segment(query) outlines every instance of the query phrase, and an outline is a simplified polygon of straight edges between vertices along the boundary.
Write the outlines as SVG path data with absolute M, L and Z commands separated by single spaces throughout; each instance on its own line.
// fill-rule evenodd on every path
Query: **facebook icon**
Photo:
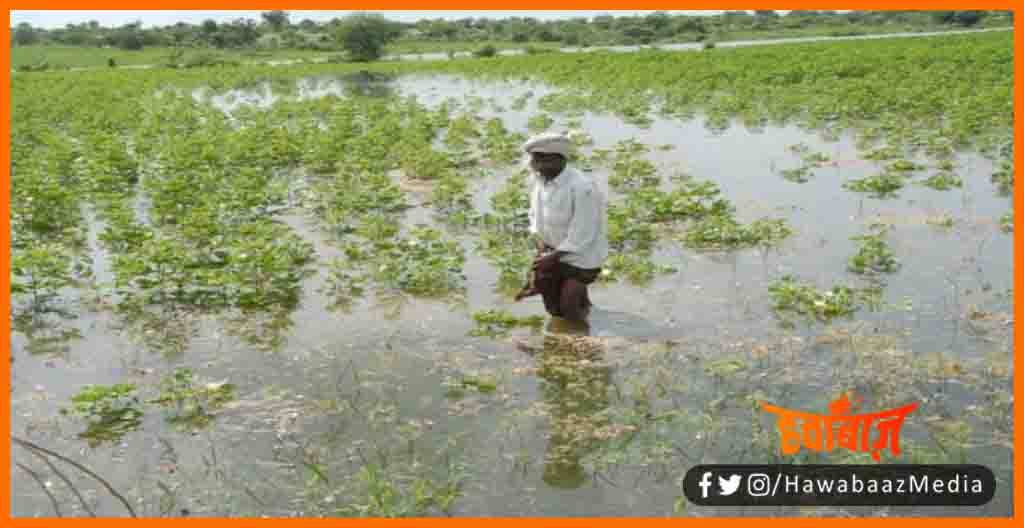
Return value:
M 708 498 L 708 489 L 711 485 L 711 480 L 710 478 L 712 474 L 711 472 L 704 472 L 698 484 L 701 490 L 701 494 L 702 498 Z

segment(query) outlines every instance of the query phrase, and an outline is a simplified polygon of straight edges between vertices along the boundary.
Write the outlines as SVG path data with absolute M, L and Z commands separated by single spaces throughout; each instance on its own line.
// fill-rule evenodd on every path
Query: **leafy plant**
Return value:
M 896 171 L 905 172 L 921 170 L 925 168 L 925 167 L 910 161 L 902 159 L 895 161 L 889 165 L 889 171 Z
M 882 147 L 869 152 L 863 155 L 863 158 L 869 160 L 889 160 L 900 156 L 901 152 L 897 149 L 893 147 Z
M 1001 162 L 999 168 L 992 174 L 991 179 L 994 184 L 996 184 L 998 191 L 1002 196 L 1008 196 L 1013 194 L 1014 186 L 1014 165 L 1013 161 L 1008 159 Z
M 873 197 L 880 198 L 891 197 L 904 186 L 904 180 L 902 176 L 891 172 L 885 172 L 865 178 L 851 180 L 842 185 L 847 189 L 857 192 L 870 193 Z
M 503 310 L 488 310 L 480 312 L 475 312 L 472 316 L 478 326 L 468 334 L 472 336 L 495 337 L 507 335 L 512 328 L 521 327 L 527 327 L 537 330 L 543 325 L 544 316 L 531 316 L 519 317 Z
M 417 295 L 438 296 L 461 291 L 463 279 L 462 268 L 465 258 L 463 249 L 457 241 L 443 239 L 441 232 L 431 228 L 417 227 L 412 230 L 409 236 L 383 247 L 378 255 L 379 266 L 374 272 L 374 277 L 381 286 L 396 289 Z
M 491 118 L 484 124 L 484 134 L 480 144 L 489 158 L 503 164 L 509 164 L 513 163 L 521 158 L 520 145 L 525 141 L 525 137 L 521 134 L 509 132 L 500 118 Z
M 541 132 L 549 129 L 554 122 L 554 119 L 547 114 L 541 113 L 530 117 L 527 123 L 527 128 L 532 132 Z
M 504 294 L 511 296 L 521 288 L 532 263 L 535 249 L 529 238 L 523 234 L 511 235 L 493 230 L 485 230 L 480 236 L 476 249 L 487 258 L 498 270 L 498 290 Z
M 655 264 L 650 258 L 650 254 L 643 252 L 625 254 L 619 253 L 611 255 L 603 265 L 600 280 L 607 282 L 612 282 L 625 279 L 632 283 L 642 285 L 650 282 L 658 274 L 674 273 L 676 269 L 669 266 Z
M 945 191 L 954 188 L 958 188 L 962 187 L 963 183 L 961 179 L 953 173 L 944 171 L 934 174 L 922 182 L 922 184 L 930 188 L 941 191 Z
M 798 168 L 783 169 L 780 173 L 783 178 L 788 181 L 801 184 L 810 181 L 811 169 L 806 166 L 796 167 Z
M 189 429 L 197 429 L 207 426 L 213 421 L 215 411 L 234 399 L 235 386 L 226 382 L 201 383 L 194 379 L 192 371 L 187 368 L 178 368 L 161 381 L 161 392 L 157 397 L 146 402 L 160 405 L 172 409 L 166 420 L 176 426 Z
M 486 226 L 498 229 L 506 233 L 516 233 L 525 234 L 529 226 L 529 200 L 526 175 L 523 171 L 511 177 L 506 181 L 501 190 L 493 195 L 490 201 L 492 212 L 485 215 L 483 221 Z
M 849 259 L 848 268 L 851 272 L 863 275 L 877 273 L 893 273 L 900 268 L 899 262 L 889 248 L 884 238 L 885 229 L 851 238 L 860 243 L 859 251 Z
M 52 301 L 58 297 L 61 289 L 75 284 L 71 271 L 71 257 L 61 246 L 54 244 L 45 244 L 22 250 L 13 251 L 11 266 L 11 295 L 26 294 L 30 296 L 30 309 L 34 312 L 43 312 L 49 310 Z
M 1014 223 L 1014 215 L 1013 210 L 1002 215 L 999 220 L 1000 228 L 1003 232 L 1009 233 L 1013 231 Z
M 840 285 L 826 291 L 820 291 L 809 284 L 800 282 L 791 276 L 784 276 L 769 286 L 769 292 L 774 302 L 774 309 L 778 312 L 791 312 L 821 321 L 828 321 L 837 317 L 852 315 L 858 309 L 855 289 Z
M 608 178 L 609 185 L 618 190 L 631 189 L 655 186 L 659 183 L 660 179 L 657 173 L 655 166 L 649 161 L 641 159 L 627 159 L 618 159 L 614 164 L 612 175 Z
M 689 247 L 701 249 L 736 249 L 761 245 L 772 245 L 777 244 L 792 234 L 791 228 L 782 219 L 759 219 L 746 226 L 740 224 L 730 216 L 722 215 L 712 215 L 692 225 L 686 232 L 683 238 L 684 243 Z
M 432 149 L 428 143 L 417 145 L 409 145 L 402 152 L 400 156 L 400 167 L 408 178 L 419 180 L 438 180 L 449 174 L 456 166 L 448 155 Z
M 77 436 L 86 440 L 91 447 L 96 447 L 105 442 L 116 442 L 126 434 L 135 430 L 141 425 L 142 411 L 138 406 L 139 400 L 135 393 L 137 387 L 133 384 L 118 384 L 114 385 L 88 385 L 71 398 L 71 412 L 86 419 L 88 423 L 88 428 Z M 61 413 L 69 413 L 65 408 Z

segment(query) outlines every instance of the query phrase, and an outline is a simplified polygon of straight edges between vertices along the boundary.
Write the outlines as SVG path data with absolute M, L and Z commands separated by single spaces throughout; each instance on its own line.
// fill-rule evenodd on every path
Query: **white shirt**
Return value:
M 529 213 L 531 234 L 538 235 L 545 244 L 567 254 L 559 260 L 573 266 L 584 269 L 594 269 L 602 266 L 608 254 L 607 229 L 607 219 L 604 196 L 594 182 L 571 167 L 566 167 L 557 177 L 548 182 L 538 174 L 534 174 Z

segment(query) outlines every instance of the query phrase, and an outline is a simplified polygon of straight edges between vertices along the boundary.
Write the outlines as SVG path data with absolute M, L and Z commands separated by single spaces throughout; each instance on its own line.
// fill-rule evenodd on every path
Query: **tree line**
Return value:
M 603 16 L 548 20 L 525 17 L 511 17 L 502 19 L 466 18 L 455 20 L 425 19 L 410 23 L 393 21 L 376 14 L 359 13 L 322 22 L 305 19 L 295 22 L 287 11 L 274 10 L 262 13 L 259 21 L 243 18 L 220 23 L 211 19 L 198 24 L 179 23 L 161 27 L 144 28 L 140 22 L 107 28 L 94 21 L 45 30 L 22 22 L 11 30 L 12 47 L 39 44 L 96 47 L 114 47 L 131 50 L 147 47 L 206 47 L 222 49 L 252 48 L 346 50 L 355 58 L 370 60 L 378 57 L 383 46 L 395 40 L 439 42 L 486 42 L 549 43 L 568 46 L 625 45 L 700 41 L 729 33 L 781 32 L 809 28 L 821 28 L 834 35 L 856 34 L 858 30 L 878 26 L 925 28 L 973 27 L 988 19 L 1012 24 L 1012 11 L 848 11 L 796 10 L 784 14 L 772 10 L 730 11 L 708 16 L 678 15 L 660 12 L 639 16 Z

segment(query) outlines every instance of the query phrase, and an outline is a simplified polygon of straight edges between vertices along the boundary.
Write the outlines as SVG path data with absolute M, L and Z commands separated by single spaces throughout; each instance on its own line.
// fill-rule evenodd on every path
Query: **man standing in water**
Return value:
M 549 314 L 579 323 L 586 319 L 591 306 L 586 287 L 595 281 L 608 254 L 607 221 L 604 196 L 594 182 L 566 164 L 573 144 L 565 135 L 546 133 L 532 138 L 523 145 L 523 149 L 530 157 L 530 168 L 534 174 L 530 197 L 530 232 L 536 243 L 538 254 L 534 262 L 532 283 L 517 296 L 516 300 L 539 293 Z

